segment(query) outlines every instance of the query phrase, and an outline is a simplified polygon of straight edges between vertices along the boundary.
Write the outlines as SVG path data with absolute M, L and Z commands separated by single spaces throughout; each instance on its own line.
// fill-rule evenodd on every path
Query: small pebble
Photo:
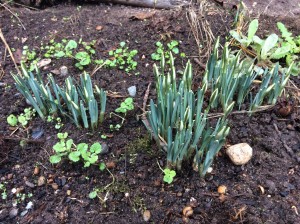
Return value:
M 102 144 L 101 142 L 102 151 L 101 149 L 100 155 L 103 155 L 108 153 L 109 152 L 109 148 L 107 144 L 103 142 Z
M 34 169 L 34 175 L 38 175 L 40 170 L 38 166 L 37 165 Z
M 68 75 L 68 68 L 65 66 L 61 66 L 59 70 L 60 70 L 60 75 L 64 76 Z
M 67 195 L 70 196 L 71 194 L 71 190 L 67 190 Z
M 28 181 L 25 181 L 25 185 L 31 188 L 34 188 L 36 186 L 34 184 Z
M 150 220 L 151 216 L 151 214 L 149 210 L 145 210 L 143 213 L 143 218 L 145 222 L 148 222 Z
M 128 92 L 131 97 L 135 97 L 136 95 L 136 86 L 132 86 L 128 88 Z
M 7 179 L 12 179 L 13 175 L 14 174 L 8 174 L 7 177 Z
M 33 201 L 32 203 L 31 201 L 27 203 L 26 208 L 28 210 L 33 208 Z
M 224 185 L 220 185 L 218 188 L 218 193 L 221 194 L 225 194 L 227 189 L 228 188 Z
M 16 208 L 12 208 L 9 213 L 9 217 L 12 218 L 16 217 L 18 213 L 18 209 Z
M 54 190 L 57 190 L 58 188 L 58 184 L 54 183 L 51 185 Z
M 46 182 L 46 178 L 44 176 L 40 176 L 38 179 L 38 186 L 43 186 Z
M 22 214 L 20 214 L 22 217 L 26 215 L 28 212 L 28 210 L 24 210 L 24 211 L 20 213 Z
M 226 149 L 226 153 L 234 164 L 237 165 L 243 165 L 245 164 L 252 158 L 253 152 L 252 148 L 246 143 L 240 143 L 231 146 Z
M 188 217 L 192 215 L 193 213 L 193 208 L 190 206 L 188 206 L 184 208 L 182 212 L 185 217 Z

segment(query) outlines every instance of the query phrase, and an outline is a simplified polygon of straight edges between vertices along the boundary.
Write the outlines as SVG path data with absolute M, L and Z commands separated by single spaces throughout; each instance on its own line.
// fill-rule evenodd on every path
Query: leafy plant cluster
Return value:
M 77 145 L 74 144 L 73 139 L 68 138 L 68 133 L 66 132 L 64 133 L 58 133 L 57 136 L 59 140 L 53 147 L 53 151 L 54 150 L 56 154 L 50 156 L 50 162 L 53 164 L 59 163 L 62 159 L 62 158 L 67 157 L 70 161 L 75 162 L 77 162 L 81 160 L 84 162 L 84 167 L 90 167 L 90 165 L 96 164 L 98 160 L 100 154 L 102 150 L 101 144 L 97 142 L 92 144 L 90 147 L 87 143 L 81 143 Z
M 97 60 L 96 63 L 99 64 L 105 64 L 105 67 L 110 68 L 118 68 L 121 70 L 125 70 L 126 73 L 136 70 L 137 65 L 137 61 L 134 60 L 134 57 L 137 55 L 138 51 L 136 50 L 131 50 L 127 47 L 125 42 L 120 42 L 119 46 L 117 49 L 109 51 L 109 54 L 110 58 L 105 60 Z
M 247 53 L 251 55 L 256 56 L 259 62 L 270 64 L 272 65 L 272 61 L 278 61 L 283 58 L 287 67 L 292 66 L 291 74 L 295 76 L 299 75 L 300 71 L 300 63 L 299 59 L 300 47 L 300 35 L 295 37 L 293 35 L 286 27 L 283 23 L 279 22 L 277 24 L 278 29 L 281 35 L 279 36 L 276 34 L 270 34 L 266 39 L 262 39 L 255 35 L 258 29 L 259 24 L 257 19 L 250 21 L 248 29 L 247 36 L 243 34 L 239 31 L 233 30 L 230 31 L 231 36 L 236 40 Z
M 28 123 L 35 115 L 35 109 L 29 108 L 25 108 L 24 111 L 24 113 L 19 114 L 21 115 L 16 116 L 12 114 L 11 114 L 7 117 L 7 121 L 10 126 L 17 126 L 19 122 L 24 128 Z
M 226 44 L 220 59 L 218 54 L 219 42 L 218 40 L 213 52 L 208 62 L 204 78 L 202 84 L 195 93 L 192 90 L 192 67 L 189 61 L 187 64 L 182 78 L 177 84 L 176 72 L 172 55 L 170 52 L 170 71 L 165 75 L 165 62 L 163 54 L 159 69 L 155 64 L 154 71 L 156 79 L 156 84 L 157 100 L 155 104 L 151 99 L 150 108 L 147 117 L 148 122 L 144 122 L 147 128 L 152 134 L 157 143 L 167 152 L 167 168 L 176 167 L 179 171 L 182 166 L 182 162 L 189 159 L 194 155 L 194 162 L 193 167 L 197 169 L 201 176 L 205 175 L 212 162 L 214 157 L 222 147 L 229 132 L 227 117 L 233 109 L 236 103 L 240 105 L 246 101 L 249 103 L 249 112 L 251 113 L 265 102 L 275 104 L 289 78 L 289 72 L 280 76 L 277 66 L 270 71 L 266 68 L 261 82 L 256 93 L 252 91 L 253 83 L 254 79 L 258 76 L 254 69 L 253 63 L 249 63 L 247 59 L 240 60 L 240 52 L 236 55 L 231 54 Z M 219 118 L 214 126 L 208 121 L 208 112 L 221 105 L 223 112 L 223 116 Z M 208 105 L 204 107 L 204 97 L 208 91 L 211 92 Z
M 103 123 L 106 106 L 106 92 L 96 85 L 93 87 L 91 79 L 89 75 L 85 73 L 80 76 L 80 84 L 75 84 L 72 78 L 68 77 L 65 82 L 65 86 L 60 87 L 55 81 L 52 75 L 48 76 L 47 84 L 44 83 L 38 70 L 36 72 L 36 76 L 34 76 L 32 72 L 27 73 L 25 66 L 22 66 L 23 76 L 13 75 L 18 90 L 32 105 L 41 118 L 45 121 L 48 115 L 56 117 L 58 113 L 71 119 L 75 123 L 77 127 L 91 128 L 93 129 L 97 127 L 99 123 Z
M 185 53 L 179 51 L 179 42 L 175 40 L 173 40 L 168 43 L 166 49 L 163 44 L 159 41 L 155 44 L 157 48 L 155 52 L 151 54 L 151 59 L 156 61 L 160 61 L 162 59 L 162 55 L 164 55 L 164 58 L 168 60 L 168 62 L 169 64 L 170 52 L 172 52 L 172 54 L 178 55 L 180 52 L 180 57 L 184 58 L 186 56 Z

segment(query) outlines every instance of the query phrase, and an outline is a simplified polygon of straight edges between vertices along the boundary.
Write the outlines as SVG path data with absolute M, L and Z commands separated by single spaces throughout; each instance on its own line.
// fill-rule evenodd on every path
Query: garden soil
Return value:
M 95 131 L 88 131 L 77 128 L 66 119 L 63 119 L 64 126 L 58 131 L 68 133 L 75 143 L 83 142 L 90 143 L 99 141 L 108 145 L 109 152 L 101 157 L 101 161 L 105 162 L 109 170 L 101 171 L 97 167 L 83 168 L 82 163 L 72 164 L 66 160 L 58 165 L 50 165 L 49 156 L 53 154 L 52 146 L 57 142 L 57 131 L 52 123 L 48 123 L 37 117 L 32 120 L 27 128 L 11 129 L 5 120 L 9 114 L 20 114 L 28 105 L 15 88 L 11 73 L 16 73 L 14 65 L 4 44 L 0 43 L 0 178 L 6 189 L 7 199 L 0 198 L 0 223 L 143 223 L 147 220 L 152 223 L 260 223 L 294 224 L 300 223 L 300 166 L 300 120 L 297 104 L 298 90 L 290 92 L 288 100 L 284 97 L 274 108 L 251 115 L 237 114 L 229 116 L 231 130 L 225 147 L 242 142 L 248 142 L 253 149 L 253 158 L 244 166 L 235 166 L 226 155 L 224 147 L 214 160 L 212 172 L 201 179 L 198 173 L 190 169 L 190 164 L 184 165 L 183 170 L 177 174 L 172 184 L 167 184 L 162 181 L 163 175 L 158 165 L 165 167 L 166 156 L 156 145 L 147 132 L 141 120 L 144 97 L 149 83 L 151 83 L 149 98 L 155 100 L 155 86 L 152 68 L 153 62 L 150 55 L 155 51 L 155 43 L 159 41 L 166 43 L 172 40 L 180 40 L 180 51 L 185 53 L 193 63 L 195 88 L 199 85 L 206 59 L 202 59 L 201 63 L 196 63 L 194 59 L 198 56 L 198 50 L 186 17 L 186 10 L 163 11 L 102 4 L 84 5 L 80 6 L 65 4 L 41 10 L 36 10 L 23 7 L 10 9 L 18 15 L 14 16 L 6 9 L 0 8 L 0 27 L 9 46 L 17 52 L 21 52 L 24 45 L 35 48 L 38 53 L 41 42 L 47 43 L 51 40 L 70 39 L 88 41 L 96 40 L 97 57 L 105 58 L 110 50 L 115 49 L 121 41 L 126 41 L 130 49 L 137 49 L 138 75 L 126 73 L 116 69 L 99 69 L 92 77 L 94 82 L 109 92 L 106 118 L 104 123 Z M 206 15 L 215 37 L 220 36 L 224 39 L 231 28 L 235 14 L 234 10 L 226 11 L 218 5 L 212 5 Z M 108 115 L 128 96 L 127 88 L 134 85 L 137 89 L 137 94 L 134 99 L 135 109 L 127 114 L 123 127 L 118 131 L 110 132 L 109 125 L 122 122 L 118 117 Z M 70 75 L 77 80 L 81 72 L 73 66 L 75 61 L 68 59 L 53 60 L 41 73 L 45 78 L 50 71 L 59 69 L 63 65 L 67 66 Z M 274 32 L 276 18 L 263 16 L 260 19 L 260 33 Z M 300 32 L 299 25 L 293 20 L 285 20 L 287 25 L 295 32 Z M 99 189 L 99 198 L 90 200 L 88 196 L 95 188 Z M 178 70 L 182 70 L 187 59 L 177 59 L 176 66 Z M 144 20 L 137 19 L 138 15 L 144 15 L 150 12 L 156 12 L 153 16 Z M 187 218 L 183 216 L 183 208 L 193 209 L 193 214 Z M 222 184 L 228 189 L 224 195 L 220 195 L 216 190 Z M 32 133 L 37 131 L 43 134 L 39 139 L 32 139 Z M 66 77 L 56 74 L 55 79 L 62 84 Z M 15 188 L 18 194 L 25 194 L 24 200 L 11 191 Z M 29 202 L 33 203 L 32 208 L 25 210 Z M 90 73 L 95 67 L 91 66 L 86 69 Z M 102 134 L 107 134 L 107 139 L 100 138 Z M 294 81 L 299 88 L 298 77 Z M 21 140 L 25 140 L 26 144 L 20 145 Z M 16 62 L 19 56 L 15 53 Z M 281 113 L 288 109 L 288 113 Z

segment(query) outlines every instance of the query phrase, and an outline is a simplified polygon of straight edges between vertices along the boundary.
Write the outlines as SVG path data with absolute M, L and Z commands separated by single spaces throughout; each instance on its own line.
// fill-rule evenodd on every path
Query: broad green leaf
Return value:
M 66 146 L 67 150 L 70 150 L 72 146 L 73 142 L 73 140 L 72 139 L 68 139 L 66 142 Z
M 261 51 L 261 57 L 263 60 L 267 59 L 268 54 L 272 48 L 274 48 L 276 45 L 278 40 L 278 36 L 276 34 L 272 34 L 269 36 L 268 37 L 263 44 Z
M 7 123 L 11 126 L 16 126 L 18 121 L 16 116 L 12 114 L 10 114 L 7 118 Z
M 254 20 L 253 19 L 249 25 L 248 32 L 248 44 L 247 46 L 251 43 L 254 36 L 257 31 L 258 27 L 258 21 L 259 20 L 255 19 Z
M 100 143 L 99 142 L 95 142 L 97 143 L 92 144 L 90 148 L 90 151 L 96 153 L 94 154 L 99 154 L 101 152 L 102 148 Z
M 89 158 L 89 162 L 92 164 L 96 163 L 98 159 L 98 155 L 94 154 L 90 156 L 92 157 Z
M 84 167 L 90 167 L 91 163 L 88 161 L 86 162 L 84 162 Z
M 120 42 L 120 46 L 123 47 L 127 44 L 124 42 Z
M 54 57 L 60 58 L 65 56 L 65 53 L 62 51 L 60 51 L 56 53 L 55 52 Z
M 81 152 L 81 153 L 86 152 L 88 148 L 88 144 L 84 143 L 81 143 L 77 145 L 77 150 Z
M 80 155 L 82 154 L 78 151 L 73 151 L 75 152 L 71 152 L 68 156 L 69 159 L 74 162 L 78 162 L 80 159 Z
M 57 142 L 53 147 L 54 151 L 57 152 L 62 152 L 66 151 L 65 142 Z
M 60 162 L 61 160 L 61 156 L 59 155 L 54 155 L 50 156 L 50 163 L 55 164 Z
M 78 46 L 76 41 L 72 40 L 70 40 L 67 44 L 65 48 L 65 49 L 69 50 L 77 48 L 77 46 Z

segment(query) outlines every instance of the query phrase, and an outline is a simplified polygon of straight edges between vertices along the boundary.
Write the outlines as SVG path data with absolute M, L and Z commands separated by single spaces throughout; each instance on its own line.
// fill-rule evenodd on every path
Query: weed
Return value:
M 11 114 L 7 117 L 7 121 L 10 126 L 17 126 L 18 123 L 20 123 L 24 128 L 28 123 L 35 115 L 35 109 L 29 108 L 25 108 L 24 111 L 24 113 L 22 113 L 16 117 L 15 115 Z
M 121 103 L 120 107 L 115 110 L 115 112 L 122 113 L 126 115 L 127 112 L 134 109 L 133 98 L 129 97 L 130 98 L 126 98 L 124 101 L 124 102 Z

